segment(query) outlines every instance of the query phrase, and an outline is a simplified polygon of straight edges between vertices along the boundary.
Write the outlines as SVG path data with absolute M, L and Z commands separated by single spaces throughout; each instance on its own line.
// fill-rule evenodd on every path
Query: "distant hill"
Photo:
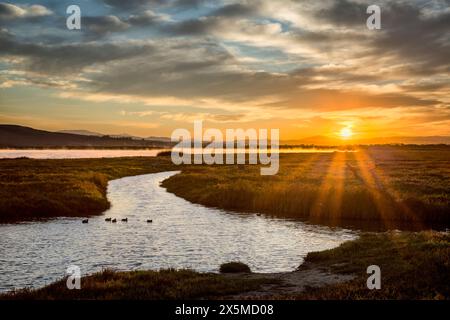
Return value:
M 168 137 L 160 137 L 156 136 L 144 137 L 135 136 L 125 133 L 121 133 L 123 134 L 109 134 L 108 136 L 115 138 L 130 138 L 138 140 L 142 140 L 143 139 L 151 141 L 158 141 L 170 143 L 171 139 Z M 87 130 L 60 130 L 59 133 L 66 133 L 82 135 L 93 136 L 104 136 L 107 134 L 104 134 Z
M 97 132 L 96 132 L 85 130 L 61 130 L 56 132 L 61 133 L 75 134 L 79 135 L 94 136 L 103 136 L 105 135 Z
M 22 148 L 26 147 L 35 148 L 52 148 L 75 147 L 96 148 L 96 147 L 119 148 L 158 147 L 163 148 L 171 146 L 171 143 L 166 141 L 141 139 L 134 139 L 130 137 L 120 137 L 102 136 L 83 134 L 78 134 L 62 132 L 53 132 L 35 129 L 17 125 L 0 125 L 0 147 L 5 148 L 13 148 L 17 147 Z

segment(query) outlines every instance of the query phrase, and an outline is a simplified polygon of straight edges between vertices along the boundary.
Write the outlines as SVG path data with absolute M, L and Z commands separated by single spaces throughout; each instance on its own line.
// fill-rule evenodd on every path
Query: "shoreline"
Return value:
M 82 290 L 67 290 L 64 278 L 39 289 L 23 289 L 0 294 L 0 300 L 69 300 L 92 300 L 145 299 L 149 300 L 198 299 L 330 299 L 336 300 L 349 299 L 440 299 L 450 299 L 450 267 L 447 262 L 450 257 L 450 232 L 423 231 L 418 233 L 392 231 L 381 233 L 363 233 L 359 239 L 346 242 L 334 249 L 309 253 L 297 271 L 278 273 L 243 273 L 229 274 L 203 273 L 190 270 L 126 271 L 116 272 L 109 270 L 85 276 L 81 280 Z M 367 273 L 366 268 L 370 265 L 379 265 L 382 271 L 382 288 L 378 290 L 369 290 L 366 286 Z M 179 281 L 187 281 L 188 286 L 181 285 Z M 161 282 L 166 284 L 162 289 Z

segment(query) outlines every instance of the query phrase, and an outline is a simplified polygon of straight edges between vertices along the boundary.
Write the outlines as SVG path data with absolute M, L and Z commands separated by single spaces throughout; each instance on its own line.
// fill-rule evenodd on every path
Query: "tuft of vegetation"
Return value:
M 152 300 L 216 298 L 258 289 L 263 284 L 271 283 L 273 280 L 259 279 L 229 278 L 219 274 L 207 273 L 200 273 L 189 270 L 180 270 L 169 269 L 157 271 L 144 271 L 116 272 L 108 270 L 81 278 L 81 290 L 68 290 L 66 284 L 66 278 L 40 289 L 24 289 L 0 295 L 0 300 L 116 300 L 120 299 L 133 300 Z
M 0 159 L 0 223 L 49 218 L 59 216 L 86 216 L 103 213 L 110 205 L 106 197 L 107 181 L 127 176 L 143 174 L 172 170 L 176 168 L 169 159 L 157 157 L 125 157 L 123 158 L 83 159 L 48 159 L 44 160 L 23 158 L 13 159 Z
M 228 262 L 230 263 L 225 263 L 220 265 L 220 272 L 223 273 L 251 273 L 251 271 L 249 266 L 241 262 Z
M 351 281 L 319 288 L 308 288 L 304 294 L 290 298 L 304 299 L 450 299 L 450 233 L 426 231 L 416 233 L 395 231 L 383 233 L 365 233 L 357 240 L 344 243 L 337 248 L 320 252 L 308 253 L 304 263 L 300 268 L 319 268 L 333 273 L 352 274 L 357 276 Z M 366 285 L 366 281 L 369 276 L 366 272 L 369 265 L 378 265 L 381 270 L 381 290 L 369 290 Z
M 298 218 L 316 223 L 335 225 L 366 227 L 362 224 L 366 222 L 374 229 L 414 228 L 419 230 L 430 227 L 450 227 L 450 146 L 384 146 L 382 147 L 371 147 L 352 152 L 281 154 L 279 174 L 272 176 L 260 176 L 260 165 L 220 165 L 183 167 L 182 173 L 171 177 L 163 182 L 163 186 L 169 191 L 192 202 L 208 206 L 243 212 L 258 212 L 280 217 Z
M 164 150 L 166 151 L 161 151 L 157 153 L 157 157 L 164 157 L 171 156 L 172 151 L 170 150 Z

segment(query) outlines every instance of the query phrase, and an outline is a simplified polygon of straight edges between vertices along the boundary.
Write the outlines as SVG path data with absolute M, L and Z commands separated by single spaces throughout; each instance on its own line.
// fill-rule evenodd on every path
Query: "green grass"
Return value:
M 169 191 L 192 202 L 214 207 L 244 212 L 260 212 L 275 216 L 300 218 L 306 220 L 335 225 L 345 224 L 350 221 L 365 221 L 372 225 L 378 224 L 385 229 L 389 229 L 415 225 L 419 230 L 433 225 L 450 226 L 450 146 L 417 146 L 391 147 L 387 146 L 366 148 L 358 152 L 318 154 L 282 154 L 280 158 L 280 169 L 278 174 L 273 176 L 261 176 L 259 166 L 218 165 L 214 166 L 191 166 L 183 168 L 182 173 L 171 177 L 163 182 L 163 186 Z
M 348 282 L 320 288 L 309 288 L 304 294 L 290 298 L 303 299 L 450 299 L 450 234 L 427 231 L 417 233 L 405 232 L 370 233 L 362 234 L 360 238 L 354 241 L 344 243 L 340 247 L 330 250 L 307 254 L 303 268 L 313 267 L 326 270 L 335 273 L 352 274 L 357 275 L 355 279 Z M 366 281 L 369 275 L 365 272 L 370 265 L 378 265 L 381 270 L 381 290 L 369 290 L 366 285 Z
M 22 158 L 18 159 L 0 159 L 0 222 L 9 222 L 56 217 L 57 216 L 86 216 L 103 213 L 110 205 L 106 197 L 106 190 L 108 180 L 134 175 L 152 173 L 176 169 L 167 157 L 131 157 L 129 158 L 76 159 L 59 159 L 43 160 Z
M 258 279 L 232 278 L 217 274 L 207 273 L 200 273 L 189 270 L 170 270 L 152 271 L 113 272 L 108 270 L 81 278 L 81 290 L 68 290 L 66 286 L 66 279 L 61 280 L 40 289 L 34 290 L 27 289 L 0 295 L 0 300 L 14 299 L 53 300 L 115 300 L 119 299 L 134 300 L 157 300 L 182 299 L 215 298 L 258 289 L 262 284 L 271 283 L 271 280 Z

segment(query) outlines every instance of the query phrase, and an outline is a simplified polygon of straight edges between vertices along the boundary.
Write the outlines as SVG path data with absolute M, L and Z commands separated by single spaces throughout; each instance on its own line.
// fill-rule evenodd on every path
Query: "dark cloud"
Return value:
M 244 16 L 248 17 L 253 14 L 257 13 L 257 6 L 245 4 L 235 3 L 236 4 L 231 4 L 224 6 L 212 11 L 207 15 L 212 16 L 229 17 Z
M 18 7 L 11 4 L 5 3 L 0 3 L 0 18 L 5 19 L 12 19 L 17 18 L 21 16 L 23 11 Z
M 130 24 L 130 25 L 143 27 L 148 26 L 152 26 L 162 22 L 166 20 L 166 18 L 164 15 L 158 14 L 150 10 L 147 10 L 143 12 L 144 13 L 134 15 L 130 15 L 126 22 Z
M 63 76 L 68 73 L 79 73 L 83 71 L 83 68 L 96 64 L 104 64 L 112 61 L 119 60 L 146 54 L 154 50 L 154 46 L 147 43 L 105 43 L 87 42 L 71 44 L 54 45 L 50 45 L 39 43 L 23 43 L 18 41 L 10 34 L 6 32 L 0 32 L 0 56 L 5 55 L 12 55 L 29 59 L 21 67 L 30 71 L 34 71 Z
M 112 32 L 118 32 L 123 31 L 129 28 L 130 26 L 129 24 L 123 21 L 119 17 L 112 15 L 107 16 L 101 16 L 83 17 L 82 22 L 83 26 L 87 28 L 91 32 L 97 34 L 106 34 Z
M 147 7 L 151 5 L 159 5 L 166 4 L 170 2 L 169 0 L 102 0 L 104 3 L 112 7 L 120 9 L 125 9 L 130 10 L 135 9 L 139 9 L 143 7 Z
M 387 10 L 382 11 L 382 27 L 383 33 L 372 41 L 372 46 L 375 54 L 381 56 L 392 54 L 401 61 L 410 61 L 413 65 L 409 68 L 418 73 L 424 72 L 430 74 L 437 72 L 446 72 L 450 71 L 450 45 L 449 41 L 450 37 L 450 12 L 445 12 L 441 14 L 425 17 L 422 13 L 420 9 L 407 4 L 400 5 L 396 4 L 392 4 Z
M 213 30 L 212 29 L 216 27 L 220 21 L 216 18 L 209 18 L 203 17 L 205 18 L 187 20 L 179 22 L 173 23 L 167 25 L 162 27 L 161 30 L 165 33 L 176 35 L 197 35 L 206 34 Z
M 316 12 L 315 15 L 318 18 L 339 26 L 343 25 L 348 26 L 353 26 L 358 25 L 365 26 L 365 22 L 367 18 L 366 10 L 368 5 L 363 4 L 349 1 L 345 0 L 338 0 L 333 3 L 331 7 L 321 9 Z
M 426 16 L 423 11 L 426 6 L 418 6 L 408 2 L 395 2 L 389 3 L 380 4 L 381 12 L 381 30 L 374 30 L 357 41 L 366 41 L 367 50 L 366 54 L 378 59 L 391 56 L 398 61 L 411 62 L 408 73 L 421 74 L 428 74 L 449 71 L 449 62 L 450 48 L 449 44 L 450 34 L 450 12 L 444 10 L 440 13 Z M 327 22 L 338 27 L 356 28 L 363 31 L 366 27 L 365 22 L 368 16 L 366 12 L 367 6 L 372 3 L 364 3 L 345 0 L 337 0 L 329 7 L 318 10 L 314 15 L 318 20 Z M 329 41 L 339 42 L 338 38 L 330 38 Z

